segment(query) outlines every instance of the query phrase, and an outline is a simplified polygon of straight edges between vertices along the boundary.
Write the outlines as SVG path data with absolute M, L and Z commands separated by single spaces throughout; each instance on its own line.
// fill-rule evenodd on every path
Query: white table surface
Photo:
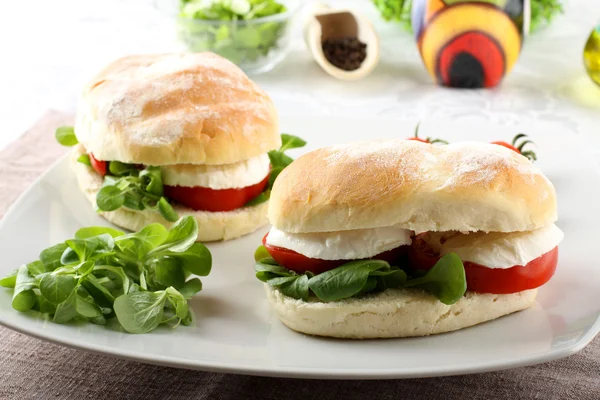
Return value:
M 582 49 L 591 30 L 600 17 L 600 2 L 593 0 L 566 0 L 565 14 L 556 18 L 553 24 L 529 37 L 516 67 L 499 88 L 492 90 L 454 90 L 437 87 L 431 81 L 422 65 L 411 34 L 404 31 L 399 25 L 382 21 L 370 0 L 328 1 L 332 6 L 346 6 L 363 11 L 374 23 L 382 39 L 382 57 L 377 69 L 366 79 L 351 83 L 338 81 L 324 73 L 311 58 L 301 37 L 301 17 L 297 22 L 294 49 L 277 69 L 254 78 L 273 98 L 281 114 L 322 114 L 340 117 L 350 115 L 397 117 L 414 120 L 445 118 L 472 120 L 485 119 L 506 126 L 509 133 L 540 120 L 554 121 L 570 133 L 583 134 L 592 142 L 600 158 L 600 88 L 594 85 L 585 73 L 582 61 Z M 7 0 L 0 3 L 0 36 L 1 40 L 0 85 L 0 149 L 17 137 L 48 109 L 74 112 L 77 93 L 83 82 L 106 63 L 117 57 L 132 53 L 172 51 L 183 49 L 175 39 L 172 21 L 154 8 L 152 0 L 29 0 L 20 2 Z

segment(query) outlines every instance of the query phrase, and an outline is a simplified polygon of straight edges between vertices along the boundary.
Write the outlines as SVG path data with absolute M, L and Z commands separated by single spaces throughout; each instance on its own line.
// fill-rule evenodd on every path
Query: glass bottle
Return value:
M 584 64 L 587 72 L 590 77 L 596 84 L 600 85 L 600 25 L 599 23 L 591 33 L 585 45 L 584 50 L 583 56 L 584 60 Z

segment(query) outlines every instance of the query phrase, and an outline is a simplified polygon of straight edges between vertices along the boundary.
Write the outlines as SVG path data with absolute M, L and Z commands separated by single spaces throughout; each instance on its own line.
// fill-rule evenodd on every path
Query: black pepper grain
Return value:
M 367 44 L 363 43 L 356 37 L 345 37 L 347 38 L 335 39 L 326 39 L 322 44 L 322 48 L 325 56 L 328 61 L 335 66 L 346 71 L 350 71 L 358 69 L 366 58 L 366 54 Z

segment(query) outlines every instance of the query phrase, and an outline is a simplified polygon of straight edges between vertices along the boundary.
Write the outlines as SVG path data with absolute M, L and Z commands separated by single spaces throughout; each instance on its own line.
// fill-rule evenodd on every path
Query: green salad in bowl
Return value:
M 180 0 L 177 22 L 178 35 L 190 51 L 196 52 L 205 51 L 212 51 L 230 60 L 249 73 L 258 73 L 268 71 L 284 59 L 291 44 L 290 31 L 291 19 L 300 5 L 298 1 L 266 0 Z

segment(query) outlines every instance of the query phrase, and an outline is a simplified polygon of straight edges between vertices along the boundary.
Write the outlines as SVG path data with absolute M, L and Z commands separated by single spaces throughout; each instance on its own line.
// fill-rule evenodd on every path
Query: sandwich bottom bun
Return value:
M 197 220 L 199 227 L 198 241 L 204 242 L 208 241 L 229 240 L 251 233 L 268 224 L 267 215 L 268 201 L 258 205 L 227 212 L 217 212 L 195 211 L 178 204 L 173 204 L 174 210 L 181 216 L 191 215 Z M 164 219 L 158 212 L 147 210 L 138 211 L 123 207 L 114 211 L 98 213 L 106 219 L 116 225 L 132 231 L 137 231 L 151 223 L 160 223 L 170 228 L 172 223 Z M 77 161 L 78 157 L 85 153 L 82 146 L 76 146 L 71 155 L 71 166 L 75 174 L 80 188 L 92 204 L 92 208 L 96 209 L 96 195 L 103 183 L 103 178 L 91 168 Z
M 380 293 L 328 303 L 321 302 L 316 299 L 311 299 L 307 302 L 288 297 L 265 283 L 268 299 L 280 320 L 287 326 L 296 331 L 311 335 L 340 338 L 364 339 L 379 338 L 393 338 L 430 335 L 453 331 L 468 327 L 528 308 L 534 303 L 537 293 L 537 288 L 512 294 L 482 294 L 470 292 L 453 305 L 445 305 L 432 295 L 417 289 L 388 289 Z

